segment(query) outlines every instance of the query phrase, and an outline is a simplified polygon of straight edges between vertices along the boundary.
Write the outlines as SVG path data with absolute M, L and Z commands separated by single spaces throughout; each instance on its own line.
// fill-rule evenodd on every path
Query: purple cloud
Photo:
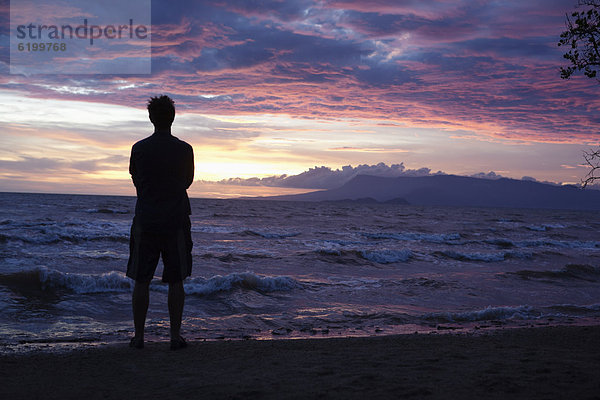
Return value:
M 598 122 L 597 110 L 600 105 L 594 86 L 580 79 L 561 81 L 557 70 L 562 63 L 561 52 L 555 46 L 563 26 L 564 14 L 573 8 L 572 1 L 491 2 L 403 1 L 273 1 L 263 2 L 190 1 L 179 3 L 153 2 L 153 59 L 151 76 L 92 76 L 81 79 L 61 75 L 24 77 L 0 75 L 0 88 L 23 91 L 34 97 L 60 98 L 143 106 L 149 93 L 164 92 L 175 97 L 182 110 L 222 114 L 281 113 L 308 118 L 363 118 L 395 121 L 410 126 L 452 130 L 468 130 L 480 135 L 527 141 L 558 142 L 586 142 L 594 139 L 597 132 L 589 128 Z M 79 91 L 58 91 L 56 87 L 77 86 Z M 115 82 L 123 80 L 132 86 L 125 89 Z

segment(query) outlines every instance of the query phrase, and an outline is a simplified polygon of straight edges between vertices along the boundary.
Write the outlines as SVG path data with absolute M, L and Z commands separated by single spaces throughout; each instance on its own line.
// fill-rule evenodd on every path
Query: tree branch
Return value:
M 590 169 L 585 177 L 582 181 L 582 188 L 583 188 L 597 180 L 600 180 L 600 176 L 595 176 L 596 171 L 600 170 L 600 149 L 593 151 L 592 149 L 588 152 L 583 151 L 583 156 L 586 163 L 590 168 Z

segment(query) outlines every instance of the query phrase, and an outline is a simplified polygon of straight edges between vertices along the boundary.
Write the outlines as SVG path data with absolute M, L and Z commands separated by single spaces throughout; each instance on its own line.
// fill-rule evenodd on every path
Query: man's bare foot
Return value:
M 187 343 L 185 339 L 182 337 L 180 335 L 178 339 L 171 339 L 170 345 L 170 349 L 172 350 L 176 350 L 181 349 L 187 347 Z
M 144 343 L 143 338 L 139 338 L 134 336 L 130 341 L 129 346 L 130 347 L 138 349 L 142 349 L 144 347 Z

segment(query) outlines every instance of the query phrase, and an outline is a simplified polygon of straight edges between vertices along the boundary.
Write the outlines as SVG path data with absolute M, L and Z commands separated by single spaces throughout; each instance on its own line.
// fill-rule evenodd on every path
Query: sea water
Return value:
M 241 339 L 359 336 L 420 332 L 473 331 L 554 324 L 600 324 L 600 214 L 592 212 L 520 209 L 429 207 L 351 202 L 294 202 L 251 200 L 192 199 L 193 275 L 185 281 L 186 299 L 182 334 L 190 340 Z M 131 309 L 132 281 L 125 276 L 135 197 L 0 193 L 0 352 L 127 341 L 133 332 Z M 160 281 L 162 267 L 160 263 L 151 287 L 146 333 L 147 340 L 168 340 L 167 285 Z

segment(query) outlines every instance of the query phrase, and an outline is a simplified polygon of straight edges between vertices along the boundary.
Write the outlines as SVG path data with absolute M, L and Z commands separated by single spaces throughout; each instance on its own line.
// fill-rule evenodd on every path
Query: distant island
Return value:
M 600 191 L 581 189 L 572 185 L 560 186 L 531 181 L 502 178 L 493 180 L 452 175 L 435 175 L 419 177 L 382 177 L 367 175 L 358 175 L 338 188 L 300 194 L 263 197 L 257 197 L 253 199 L 263 199 L 297 201 L 348 201 L 364 203 L 384 203 L 407 204 L 425 206 L 503 207 L 512 208 L 534 208 L 580 210 L 600 210 Z

